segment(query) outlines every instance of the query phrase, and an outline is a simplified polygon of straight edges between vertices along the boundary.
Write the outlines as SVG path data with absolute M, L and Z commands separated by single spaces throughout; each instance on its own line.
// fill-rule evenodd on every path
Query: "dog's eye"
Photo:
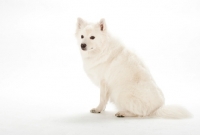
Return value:
M 83 34 L 82 36 L 81 34 L 81 38 L 84 38 Z
M 93 36 L 91 36 L 90 39 L 95 39 L 95 37 Z

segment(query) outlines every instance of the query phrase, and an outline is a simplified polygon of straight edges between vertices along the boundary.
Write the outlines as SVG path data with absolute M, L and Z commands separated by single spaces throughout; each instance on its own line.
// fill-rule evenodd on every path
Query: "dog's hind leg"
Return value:
M 126 117 L 124 116 L 131 117 L 143 117 L 148 116 L 152 112 L 155 107 L 152 105 L 150 101 L 148 102 L 145 100 L 141 100 L 143 99 L 139 98 L 133 94 L 130 92 L 122 92 L 124 93 L 120 93 L 117 103 L 116 101 L 117 104 L 116 104 L 119 109 L 123 111 L 118 112 L 115 116 L 119 116 L 118 117 L 122 116 Z
M 107 85 L 106 84 L 104 80 L 103 79 L 100 83 L 100 102 L 98 106 L 97 107 L 90 110 L 91 113 L 99 113 L 104 110 L 105 110 L 105 108 L 109 98 Z
M 134 114 L 127 111 L 120 111 L 114 115 L 117 117 L 136 117 L 138 116 Z

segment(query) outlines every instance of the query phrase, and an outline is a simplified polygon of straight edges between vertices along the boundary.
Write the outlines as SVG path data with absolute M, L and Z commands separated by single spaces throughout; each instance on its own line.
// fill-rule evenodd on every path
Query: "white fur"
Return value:
M 119 117 L 130 116 L 137 116 L 141 117 L 146 116 L 153 116 L 169 118 L 186 118 L 190 116 L 189 112 L 180 107 L 170 107 L 164 106 L 164 97 L 161 91 L 156 84 L 149 71 L 139 58 L 132 52 L 126 49 L 118 40 L 114 38 L 108 33 L 104 18 L 103 20 L 102 18 L 99 23 L 94 24 L 86 22 L 80 18 L 78 18 L 76 36 L 82 57 L 85 71 L 94 84 L 100 87 L 100 101 L 99 105 L 95 108 L 90 111 L 93 113 L 99 113 L 105 109 L 108 100 L 114 103 L 120 111 L 114 115 Z M 81 50 L 81 43 L 85 43 L 87 46 L 87 50 Z M 91 35 L 95 37 L 95 39 L 90 39 Z M 85 38 L 80 38 L 82 34 Z

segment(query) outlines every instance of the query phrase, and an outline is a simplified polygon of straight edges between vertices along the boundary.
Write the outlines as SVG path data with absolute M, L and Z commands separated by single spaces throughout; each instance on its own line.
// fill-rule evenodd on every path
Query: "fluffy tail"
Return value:
M 152 114 L 152 116 L 160 117 L 164 118 L 175 119 L 179 119 L 188 118 L 192 117 L 192 114 L 184 108 L 180 106 L 170 105 L 165 105 L 161 107 Z

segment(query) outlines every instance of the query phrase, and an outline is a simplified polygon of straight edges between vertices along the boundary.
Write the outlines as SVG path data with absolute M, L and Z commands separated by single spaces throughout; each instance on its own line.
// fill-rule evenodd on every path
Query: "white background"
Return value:
M 7 135 L 84 135 L 94 135 L 109 134 L 120 135 L 124 134 L 151 135 L 167 135 L 172 134 L 189 135 L 199 135 L 200 131 L 199 127 L 200 123 L 200 14 L 200 0 L 145 0 L 147 1 L 125 0 L 121 1 L 115 0 L 103 0 L 99 1 L 95 0 L 66 1 L 34 0 L 30 1 L 1 0 L 0 3 L 0 135 Z M 180 120 L 129 118 L 118 119 L 113 115 L 117 112 L 111 103 L 109 103 L 105 113 L 99 114 L 90 114 L 89 110 L 98 104 L 99 96 L 99 90 L 89 80 L 83 70 L 82 63 L 75 37 L 76 20 L 78 16 L 88 21 L 96 22 L 105 17 L 109 31 L 119 38 L 129 49 L 134 49 L 143 60 L 149 68 L 153 76 L 165 95 L 166 99 L 166 104 L 179 104 L 185 107 L 193 113 L 194 117 L 190 119 Z

